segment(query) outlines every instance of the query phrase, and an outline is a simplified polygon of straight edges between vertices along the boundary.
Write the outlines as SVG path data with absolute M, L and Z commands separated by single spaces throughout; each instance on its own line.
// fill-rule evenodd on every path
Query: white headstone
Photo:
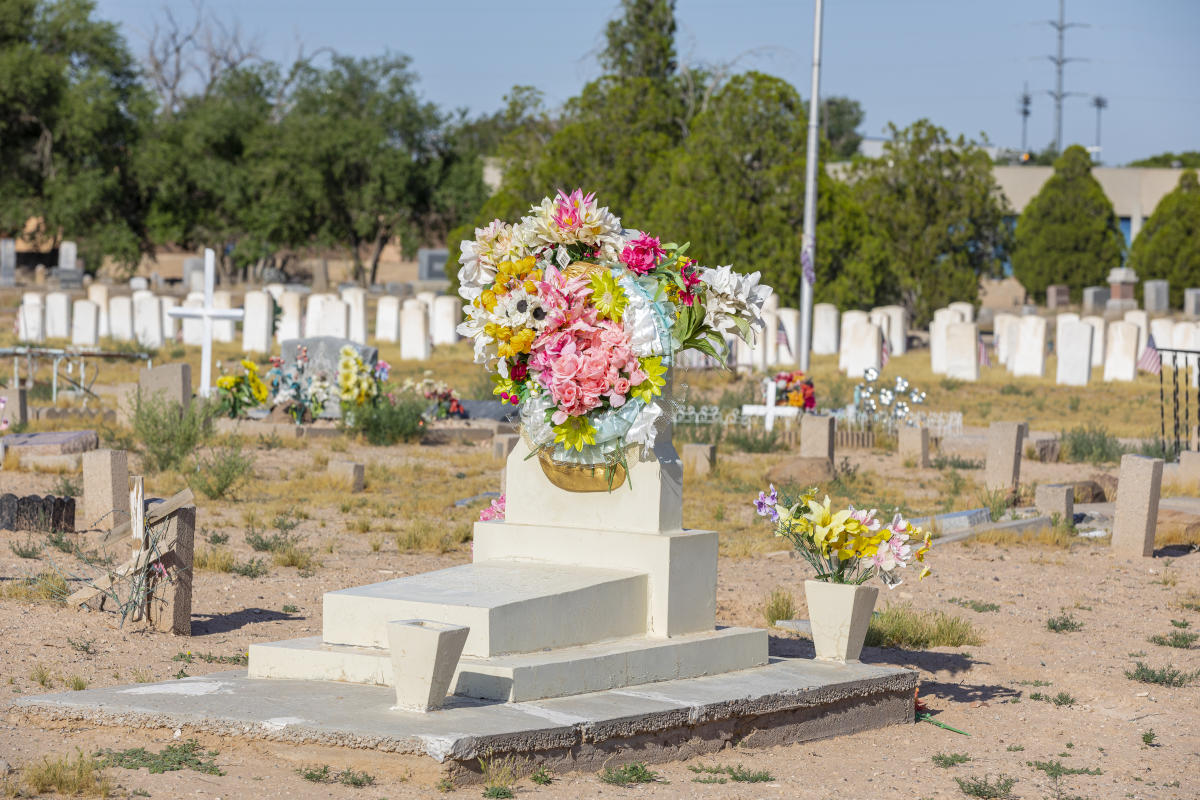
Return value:
M 761 371 L 768 371 L 776 362 L 778 345 L 777 341 L 778 331 L 778 317 L 776 311 L 764 307 L 762 314 L 764 325 L 762 329 L 755 332 L 752 350 L 753 367 Z
M 277 305 L 280 301 L 280 298 L 286 290 L 286 286 L 281 283 L 269 283 L 264 286 L 264 290 L 271 294 Z
M 1124 321 L 1129 322 L 1135 325 L 1139 328 L 1139 335 L 1137 347 L 1137 355 L 1140 357 L 1141 352 L 1145 349 L 1148 339 L 1149 331 L 1149 318 L 1146 312 L 1142 310 L 1129 310 L 1124 313 Z
M 162 308 L 159 299 L 149 292 L 142 293 L 138 292 L 132 300 L 133 304 L 134 326 L 135 339 L 142 346 L 148 348 L 161 348 L 164 341 L 162 326 Z
M 945 342 L 946 374 L 948 378 L 971 382 L 976 382 L 979 378 L 978 343 L 978 326 L 973 322 L 952 322 L 945 325 Z
M 204 259 L 199 257 L 190 257 L 184 259 L 183 266 L 183 283 L 185 290 L 189 293 L 203 293 L 205 288 L 204 263 Z
M 159 302 L 162 313 L 162 327 L 163 337 L 165 342 L 175 342 L 178 328 L 176 318 L 170 314 L 170 310 L 178 306 L 178 302 L 177 298 L 168 296 L 163 296 L 159 298 Z
M 380 298 L 377 304 L 376 314 L 375 337 L 378 342 L 395 342 L 399 341 L 400 319 L 400 309 L 401 301 L 399 297 L 392 295 L 387 295 Z
M 110 336 L 114 341 L 124 342 L 134 341 L 134 327 L 132 298 L 128 296 L 117 296 L 111 298 L 109 302 L 109 314 Z
M 777 363 L 793 365 L 798 363 L 799 345 L 800 311 L 796 309 L 790 308 L 780 308 L 778 312 L 779 323 L 785 338 L 778 346 Z
M 41 294 L 27 291 L 23 296 L 21 305 L 18 310 L 18 322 L 17 326 L 18 340 L 22 342 L 35 343 L 42 343 L 45 339 L 45 302 Z
M 1061 336 L 1063 326 L 1068 323 L 1080 321 L 1080 315 L 1072 312 L 1065 312 L 1056 315 L 1055 320 L 1055 352 L 1058 353 L 1058 341 Z
M 849 310 L 841 314 L 839 330 L 839 352 L 838 369 L 844 372 L 848 371 L 849 359 L 847 352 L 847 344 L 851 329 L 857 325 L 869 323 L 869 315 L 865 312 L 858 310 Z
M 1094 331 L 1091 325 L 1081 321 L 1068 321 L 1057 325 L 1056 352 L 1056 381 L 1057 385 L 1086 386 L 1090 382 L 1092 363 L 1091 351 Z
M 891 340 L 890 333 L 890 329 L 892 318 L 884 309 L 878 307 L 871 309 L 868 313 L 870 322 L 880 328 L 881 334 L 885 340 L 889 342 L 889 349 Z
M 403 302 L 400 317 L 400 340 L 401 358 L 407 360 L 428 360 L 431 353 L 431 346 L 428 325 L 428 315 L 425 304 L 419 299 L 411 298 Z
M 62 292 L 51 292 L 46 295 L 45 302 L 45 334 L 48 339 L 68 339 L 71 334 L 71 302 L 69 296 Z
M 956 318 L 937 318 L 936 314 L 929 327 L 929 342 L 930 364 L 931 370 L 934 374 L 945 375 L 947 371 L 947 332 L 949 325 L 962 323 Z
M 1104 382 L 1122 381 L 1129 382 L 1136 378 L 1138 357 L 1139 329 L 1135 323 L 1124 321 L 1117 321 L 1108 325 L 1107 330 L 1106 354 L 1104 368 Z
M 896 305 L 888 305 L 877 309 L 889 318 L 887 333 L 890 352 L 891 356 L 904 355 L 907 349 L 908 317 L 907 312 L 903 307 Z
M 366 344 L 367 338 L 366 305 L 366 290 L 360 287 L 348 287 L 340 291 L 341 300 L 348 305 L 348 331 L 347 338 L 359 344 Z
M 847 337 L 843 339 L 842 352 L 846 357 L 845 373 L 852 379 L 861 379 L 866 369 L 873 368 L 877 370 L 881 368 L 882 334 L 879 327 L 867 321 L 854 324 L 850 329 Z
M 66 240 L 60 243 L 59 249 L 58 266 L 60 270 L 75 270 L 77 267 L 77 244 L 73 241 Z
M 1017 346 L 1010 368 L 1014 376 L 1026 376 L 1043 377 L 1045 373 L 1046 343 L 1048 325 L 1046 319 L 1036 316 L 1026 316 L 1021 318 Z
M 1171 348 L 1174 340 L 1174 334 L 1175 322 L 1168 318 L 1157 318 L 1150 321 L 1150 333 L 1153 337 L 1157 348 L 1165 347 Z M 47 321 L 47 326 L 49 329 L 49 321 Z M 49 313 L 49 307 L 47 307 L 47 313 Z
M 204 341 L 203 326 L 203 320 L 198 317 L 183 317 L 182 322 L 182 339 L 184 344 L 194 346 L 202 346 Z M 203 292 L 190 292 L 182 305 L 183 309 L 197 310 L 204 308 L 204 297 Z
M 140 290 L 150 290 L 149 280 L 145 277 L 140 276 L 136 276 L 129 279 L 129 287 L 133 293 L 135 293 Z
M 87 289 L 87 299 L 91 301 L 97 305 L 99 312 L 98 324 L 100 338 L 106 338 L 110 336 L 110 331 L 108 311 L 109 303 L 109 288 L 106 284 L 92 283 Z
M 993 334 L 994 344 L 997 360 L 1000 365 L 1008 366 L 1015 351 L 1017 342 L 1019 336 L 1020 318 L 1016 315 L 1005 313 L 999 313 L 993 317 Z
M 455 343 L 458 339 L 456 328 L 462 320 L 462 303 L 458 297 L 443 295 L 436 298 L 434 302 L 433 325 L 431 336 L 433 345 L 447 345 Z
M 415 293 L 415 298 L 423 303 L 426 310 L 427 319 L 427 323 L 432 330 L 432 318 L 434 302 L 438 293 L 431 291 L 421 291 Z
M 236 321 L 232 319 L 214 319 L 213 324 L 213 340 L 220 342 L 236 342 Z M 229 310 L 234 308 L 232 294 L 228 291 L 222 290 L 213 292 L 213 307 L 217 309 Z
M 1106 349 L 1106 334 L 1107 322 L 1103 317 L 1095 316 L 1085 316 L 1080 320 L 1092 328 L 1091 363 L 1092 367 L 1103 367 Z
M 350 306 L 336 297 L 327 296 L 320 306 L 319 331 L 318 335 L 335 337 L 349 339 Z
M 963 322 L 974 321 L 964 314 L 961 308 L 948 308 L 936 309 L 933 315 L 933 319 L 938 320 L 943 320 L 947 322 Z
M 832 304 L 822 303 L 813 306 L 812 352 L 817 355 L 830 355 L 838 353 L 840 338 L 840 314 L 836 306 Z
M 280 342 L 288 340 L 301 338 L 302 326 L 301 327 L 303 297 L 299 292 L 285 291 L 277 298 L 280 308 L 280 316 L 277 337 Z
M 337 299 L 330 295 L 321 293 L 309 294 L 307 299 L 304 323 L 304 338 L 313 338 L 321 335 L 321 330 L 324 306 L 327 300 Z
M 974 317 L 975 309 L 972 303 L 961 301 L 949 303 L 947 308 L 952 311 L 956 311 L 960 313 L 964 321 L 970 322 L 974 321 Z
M 72 345 L 79 347 L 96 347 L 99 343 L 99 308 L 94 302 L 84 299 L 74 300 L 72 318 L 72 331 L 71 335 Z
M 270 354 L 272 347 L 274 315 L 274 300 L 271 294 L 265 291 L 250 291 L 245 294 L 243 305 L 244 311 L 242 337 L 242 347 L 244 352 L 251 353 Z

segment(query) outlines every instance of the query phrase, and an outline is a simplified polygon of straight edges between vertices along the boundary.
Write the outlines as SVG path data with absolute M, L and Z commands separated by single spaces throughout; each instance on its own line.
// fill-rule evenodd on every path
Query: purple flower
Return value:
M 777 521 L 779 516 L 775 507 L 778 502 L 778 498 L 777 491 L 773 485 L 770 485 L 770 494 L 760 491 L 758 498 L 754 502 L 757 514 L 764 517 L 768 517 L 773 521 Z

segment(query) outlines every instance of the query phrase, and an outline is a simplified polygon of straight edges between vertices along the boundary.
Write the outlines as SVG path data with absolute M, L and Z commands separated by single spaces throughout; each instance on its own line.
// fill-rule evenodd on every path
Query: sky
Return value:
M 1047 57 L 1055 54 L 1057 34 L 1048 21 L 1058 17 L 1057 0 L 825 0 L 821 95 L 846 95 L 861 102 L 866 118 L 859 131 L 869 137 L 885 136 L 889 121 L 902 127 L 924 116 L 953 133 L 1015 149 L 1022 144 L 1018 100 L 1026 83 L 1033 100 L 1028 126 L 1028 148 L 1038 150 L 1054 140 L 1054 66 Z M 302 44 L 306 53 L 324 47 L 349 55 L 404 54 L 410 56 L 425 98 L 447 108 L 484 114 L 498 109 L 512 85 L 531 85 L 543 90 L 550 107 L 558 106 L 600 73 L 596 57 L 602 46 L 604 23 L 618 13 L 618 0 L 207 0 L 204 9 L 228 23 L 236 21 L 267 58 L 290 62 Z M 1164 151 L 1200 150 L 1200 0 L 1067 0 L 1066 21 L 1086 24 L 1066 31 L 1065 56 L 1080 59 L 1065 66 L 1064 90 L 1081 93 L 1064 100 L 1064 143 L 1096 144 L 1096 94 L 1109 101 L 1102 116 L 1101 161 L 1112 166 Z M 677 0 L 678 48 L 682 63 L 758 70 L 782 77 L 808 95 L 811 79 L 814 0 Z M 184 19 L 194 14 L 192 0 L 97 0 L 98 15 L 119 23 L 134 53 L 143 55 L 149 33 L 165 7 Z

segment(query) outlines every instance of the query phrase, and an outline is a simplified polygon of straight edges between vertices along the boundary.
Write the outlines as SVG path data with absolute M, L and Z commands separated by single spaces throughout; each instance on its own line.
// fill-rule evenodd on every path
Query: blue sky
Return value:
M 1029 146 L 1039 148 L 1052 141 L 1054 68 L 1046 56 L 1055 52 L 1055 32 L 1045 21 L 1058 16 L 1057 0 L 826 0 L 822 93 L 847 95 L 859 100 L 867 113 L 862 133 L 880 137 L 889 121 L 902 125 L 924 116 L 951 131 L 1013 147 L 1020 146 L 1019 96 L 1025 81 L 1034 97 L 1029 126 Z M 291 0 L 207 0 L 206 9 L 226 20 L 235 20 L 258 41 L 264 56 L 281 60 L 294 56 L 301 41 L 308 53 L 321 46 L 360 56 L 390 51 L 410 55 L 427 98 L 444 106 L 483 112 L 497 110 L 506 91 L 516 83 L 543 89 L 551 105 L 558 105 L 599 73 L 595 56 L 602 44 L 604 22 L 616 14 L 617 0 Z M 1067 65 L 1065 88 L 1086 95 L 1066 100 L 1063 136 L 1068 143 L 1094 144 L 1096 115 L 1090 99 L 1099 93 L 1110 101 L 1102 121 L 1103 162 L 1114 165 L 1168 150 L 1200 149 L 1200 0 L 1067 0 L 1067 19 L 1090 26 L 1068 30 L 1066 56 L 1089 59 Z M 756 69 L 783 77 L 808 94 L 812 35 L 812 0 L 678 0 L 679 52 L 685 63 L 730 64 L 735 70 Z M 191 13 L 191 1 L 97 0 L 99 15 L 119 22 L 134 51 L 141 55 L 156 16 L 167 6 L 184 18 Z

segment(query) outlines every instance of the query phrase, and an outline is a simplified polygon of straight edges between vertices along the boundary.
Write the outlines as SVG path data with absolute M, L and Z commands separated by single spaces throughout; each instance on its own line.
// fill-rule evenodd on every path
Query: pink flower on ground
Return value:
M 501 494 L 498 498 L 493 499 L 489 507 L 482 509 L 479 517 L 479 521 L 501 521 L 505 519 L 505 511 L 506 495 Z
M 640 275 L 645 275 L 654 269 L 659 261 L 665 254 L 658 238 L 643 234 L 629 242 L 620 255 L 620 260 L 632 271 Z

